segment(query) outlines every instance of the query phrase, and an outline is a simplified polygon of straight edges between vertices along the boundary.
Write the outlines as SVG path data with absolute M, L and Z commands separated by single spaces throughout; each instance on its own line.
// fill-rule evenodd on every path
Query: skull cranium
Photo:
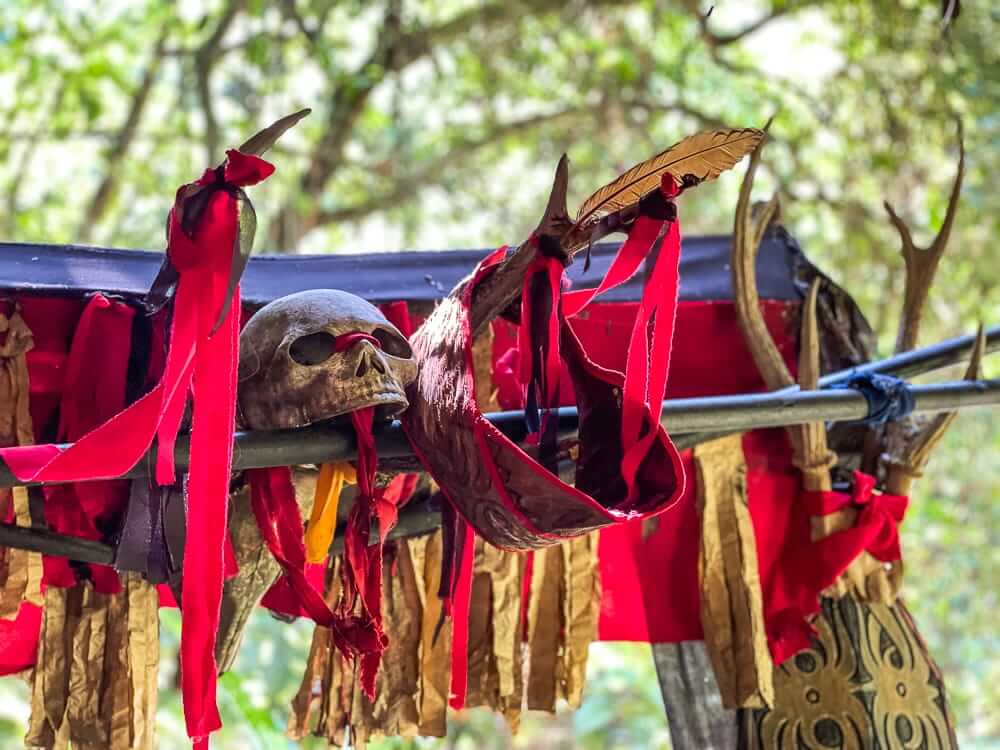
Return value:
M 391 417 L 407 408 L 405 387 L 415 379 L 417 369 L 408 341 L 373 304 L 343 291 L 322 289 L 301 292 L 275 300 L 259 310 L 246 324 L 240 337 L 239 404 L 242 423 L 250 429 L 277 429 L 303 426 L 369 407 L 376 407 L 379 418 Z M 345 348 L 337 345 L 338 339 L 354 341 Z M 349 334 L 367 334 L 358 339 L 342 339 Z
M 279 298 L 259 310 L 244 326 L 240 340 L 239 402 L 241 427 L 259 430 L 292 428 L 330 419 L 366 407 L 376 407 L 379 420 L 399 413 L 408 406 L 404 390 L 416 377 L 417 367 L 407 340 L 375 306 L 349 293 L 332 290 L 311 290 Z M 231 494 L 229 528 L 239 569 L 237 576 L 225 581 L 215 655 L 221 673 L 229 670 L 235 658 L 250 614 L 280 574 L 280 565 L 267 551 L 251 507 L 249 490 L 245 487 Z M 310 516 L 315 492 L 316 470 L 304 467 L 292 467 L 293 481 L 302 518 Z

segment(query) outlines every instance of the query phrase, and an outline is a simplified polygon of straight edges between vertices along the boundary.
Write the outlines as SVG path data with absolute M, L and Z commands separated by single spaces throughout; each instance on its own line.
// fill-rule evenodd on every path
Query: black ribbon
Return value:
M 915 398 L 911 388 L 904 380 L 888 375 L 873 373 L 867 373 L 854 376 L 844 383 L 833 387 L 840 389 L 846 388 L 859 391 L 866 399 L 869 412 L 867 417 L 857 421 L 862 424 L 881 425 L 904 418 L 912 412 L 915 406 Z

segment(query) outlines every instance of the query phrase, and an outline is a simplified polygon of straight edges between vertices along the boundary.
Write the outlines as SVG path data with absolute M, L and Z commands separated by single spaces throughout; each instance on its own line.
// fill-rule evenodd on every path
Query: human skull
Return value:
M 329 419 L 367 407 L 377 407 L 376 417 L 385 419 L 404 411 L 408 405 L 404 388 L 416 378 L 417 366 L 406 338 L 375 306 L 352 294 L 337 290 L 319 289 L 292 294 L 269 303 L 254 314 L 244 327 L 240 337 L 239 403 L 242 426 L 255 430 L 293 428 Z M 352 333 L 369 334 L 377 343 L 364 338 L 337 352 L 336 339 Z

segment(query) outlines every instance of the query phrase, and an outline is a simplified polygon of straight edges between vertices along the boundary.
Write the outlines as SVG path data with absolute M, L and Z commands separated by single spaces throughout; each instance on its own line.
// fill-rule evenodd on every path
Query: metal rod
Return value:
M 819 421 L 853 421 L 867 417 L 867 403 L 856 391 L 802 392 L 795 386 L 773 393 L 723 397 L 670 400 L 664 402 L 663 420 L 668 426 L 678 448 L 684 449 L 735 431 Z M 352 430 L 331 425 L 317 425 L 299 430 L 237 433 L 234 449 L 234 469 L 321 462 L 354 457 L 357 445 Z M 970 355 L 976 336 L 964 336 L 825 376 L 819 380 L 821 388 L 842 383 L 857 374 L 873 372 L 908 377 L 955 364 Z M 114 554 L 113 547 L 102 543 L 53 533 L 47 530 L 0 524 L 0 545 L 62 556 L 83 562 L 111 564 Z M 914 387 L 917 413 L 946 411 L 981 406 L 996 406 L 1000 401 L 1000 386 L 997 381 L 962 382 Z M 378 450 L 381 458 L 398 458 L 412 455 L 398 422 L 378 434 Z M 502 412 L 486 416 L 518 443 L 527 435 L 521 412 Z M 428 508 L 418 515 L 425 518 L 413 528 L 403 523 L 391 536 L 416 533 L 433 528 L 437 521 L 437 513 Z M 576 408 L 559 409 L 559 432 L 563 437 L 576 431 Z M 189 436 L 180 436 L 176 448 L 176 463 L 181 472 L 188 467 Z M 1000 325 L 986 329 L 986 353 L 1000 349 Z M 0 488 L 21 484 L 0 460 Z M 123 477 L 143 477 L 150 462 L 142 461 Z
M 968 359 L 975 345 L 976 335 L 963 335 L 928 346 L 906 352 L 881 360 L 860 365 L 823 376 L 818 381 L 821 388 L 845 382 L 855 375 L 867 373 L 887 374 L 906 379 L 951 366 Z M 984 329 L 986 343 L 984 355 L 1000 350 L 1000 324 Z
M 852 390 L 790 391 L 743 395 L 664 400 L 662 421 L 672 435 L 737 431 L 799 424 L 815 421 L 858 421 L 868 415 L 867 401 L 859 392 Z M 233 470 L 349 460 L 355 457 L 356 443 L 352 429 L 347 425 L 318 424 L 293 430 L 241 432 L 235 435 Z M 913 386 L 917 414 L 1000 404 L 1000 380 L 966 381 Z M 413 455 L 401 427 L 397 421 L 376 434 L 378 454 L 381 458 L 395 458 Z M 487 415 L 490 421 L 515 441 L 524 440 L 526 429 L 522 411 L 506 411 Z M 562 435 L 571 435 L 576 430 L 577 412 L 575 406 L 557 409 L 559 430 Z M 189 442 L 186 436 L 178 440 L 175 456 L 178 472 L 186 471 L 189 455 Z M 0 466 L 0 488 L 23 484 L 4 466 Z M 145 477 L 150 462 L 142 461 L 123 477 Z
M 845 383 L 855 376 L 866 374 L 881 374 L 904 378 L 925 374 L 954 365 L 970 357 L 976 341 L 977 335 L 963 335 L 928 346 L 895 355 L 885 359 L 856 366 L 832 373 L 820 378 L 818 384 L 821 390 Z M 734 429 L 681 435 L 674 440 L 676 446 L 683 450 L 705 442 L 734 434 Z M 984 329 L 985 343 L 984 355 L 1000 350 L 1000 325 Z M 786 394 L 797 393 L 801 390 L 797 385 L 771 392 L 775 394 Z
M 8 547 L 64 557 L 81 562 L 109 565 L 113 562 L 114 550 L 112 546 L 99 542 L 55 533 L 45 529 L 35 529 L 3 523 L 0 526 L 0 546 Z
M 351 459 L 356 455 L 356 442 L 353 430 L 346 426 L 320 424 L 294 430 L 242 432 L 236 434 L 234 448 L 234 470 Z M 732 403 L 734 409 L 758 402 L 741 402 L 740 399 L 761 400 L 758 408 L 787 410 L 783 401 L 768 400 L 801 392 L 797 385 L 775 392 L 751 396 L 730 396 L 711 399 L 689 399 L 664 402 L 664 421 L 672 435 L 685 436 L 677 441 L 679 447 L 688 447 L 739 430 L 799 423 L 795 422 L 760 422 L 748 420 L 713 428 L 690 426 L 699 423 L 697 414 L 686 414 L 687 409 L 708 409 L 707 415 L 724 413 L 727 407 L 719 405 L 723 399 Z M 954 364 L 970 354 L 976 337 L 967 335 L 882 360 L 830 374 L 820 379 L 820 387 L 826 387 L 844 382 L 854 375 L 872 372 L 907 377 Z M 412 451 L 399 425 L 393 424 L 376 435 L 379 458 L 412 458 Z M 522 412 L 495 412 L 486 416 L 516 443 L 528 436 Z M 575 407 L 559 409 L 559 431 L 563 437 L 576 432 L 577 418 Z M 175 460 L 178 472 L 188 468 L 190 440 L 188 435 L 180 435 L 176 443 Z M 986 330 L 987 353 L 1000 349 L 1000 325 Z M 0 460 L 0 488 L 21 484 Z M 132 478 L 145 476 L 153 461 L 143 460 L 121 477 Z M 838 421 L 838 416 L 818 413 L 806 421 Z M 865 415 L 855 411 L 842 419 L 862 419 Z M 692 437 L 686 433 L 703 433 Z
M 856 421 L 868 417 L 868 403 L 860 392 L 847 389 L 668 400 L 664 402 L 663 420 L 678 437 L 674 440 L 680 449 L 696 444 L 699 434 L 782 426 L 817 421 Z M 348 439 L 343 430 L 328 426 L 269 433 L 241 433 L 236 440 L 240 446 L 234 466 L 236 470 L 294 463 L 319 463 L 350 458 L 354 449 L 353 439 Z M 961 381 L 912 387 L 915 401 L 915 413 L 930 413 L 1000 405 L 1000 380 Z M 0 545 L 27 549 L 83 561 L 108 564 L 114 555 L 111 546 L 40 530 L 0 524 Z M 380 435 L 379 446 L 386 445 L 390 453 L 408 452 L 398 422 Z M 503 412 L 493 416 L 494 424 L 505 425 L 517 418 L 518 429 L 511 429 L 511 435 L 523 430 L 523 416 L 518 412 Z M 560 429 L 576 422 L 576 408 L 559 409 Z M 9 474 L 1 480 L 12 486 L 17 480 Z M 407 529 L 405 533 L 420 533 L 415 529 Z

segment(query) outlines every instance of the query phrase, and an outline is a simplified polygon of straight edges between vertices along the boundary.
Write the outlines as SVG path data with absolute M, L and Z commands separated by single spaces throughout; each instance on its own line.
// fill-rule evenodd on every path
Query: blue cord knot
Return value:
M 837 388 L 847 388 L 859 391 L 866 398 L 869 413 L 867 417 L 857 422 L 870 425 L 882 425 L 905 418 L 915 409 L 915 398 L 910 385 L 902 379 L 888 375 L 873 373 L 863 373 L 852 377 Z

